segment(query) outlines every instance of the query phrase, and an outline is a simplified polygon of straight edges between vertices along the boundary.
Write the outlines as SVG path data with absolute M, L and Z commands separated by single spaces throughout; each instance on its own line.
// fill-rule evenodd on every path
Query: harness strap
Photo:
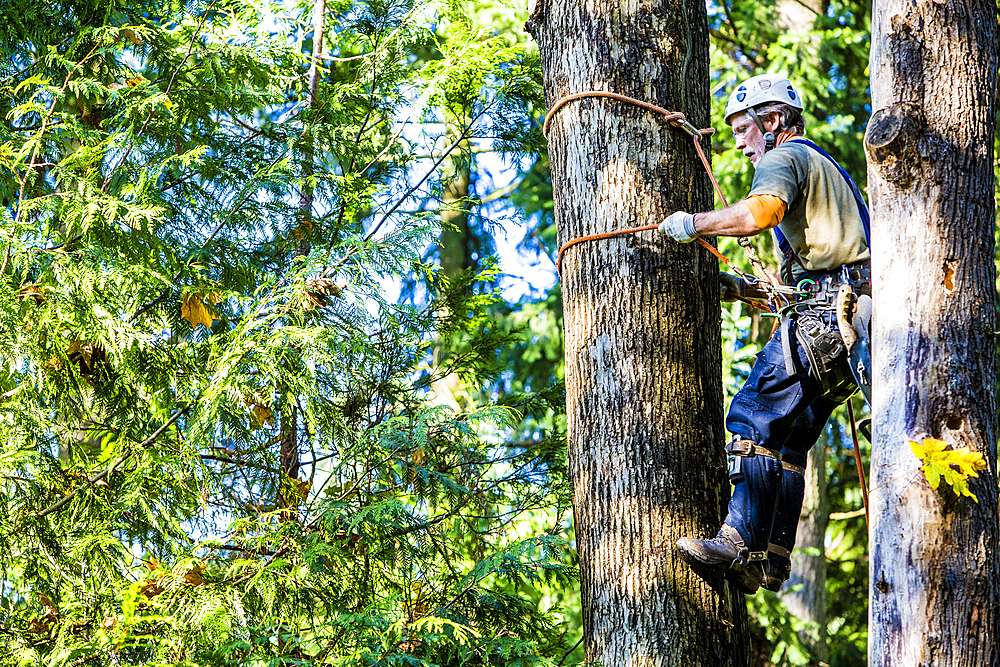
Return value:
M 786 374 L 791 377 L 797 374 L 796 364 L 792 355 L 790 337 L 790 325 L 791 317 L 785 315 L 781 321 L 782 349 Z
M 845 180 L 855 200 L 866 238 L 866 245 L 870 247 L 870 215 L 866 204 L 859 188 L 844 168 L 831 156 L 816 144 L 802 137 L 789 140 L 790 143 L 799 143 L 807 146 L 814 150 L 829 161 L 835 167 Z M 780 251 L 783 255 L 786 263 L 793 261 L 798 264 L 801 268 L 806 269 L 804 264 L 780 229 L 777 225 L 773 230 Z
M 805 469 L 804 467 L 799 466 L 789 463 L 785 461 L 782 461 L 782 466 L 785 471 L 796 473 L 804 477 Z
M 733 544 L 738 548 L 739 554 L 730 566 L 732 567 L 749 563 L 767 561 L 767 551 L 750 552 L 738 531 L 727 524 L 723 524 L 719 532 Z
M 762 447 L 748 439 L 735 439 L 726 445 L 725 450 L 727 454 L 736 456 L 749 457 L 759 455 L 775 459 L 781 462 L 781 453 L 773 450 Z
M 790 558 L 790 551 L 778 545 L 773 543 L 769 543 L 768 548 L 768 552 L 786 558 Z
M 781 231 L 778 225 L 772 228 L 772 229 L 780 251 L 784 260 L 783 265 L 788 266 L 793 262 L 799 265 L 805 271 L 809 271 L 804 263 L 792 247 L 790 243 Z M 789 284 L 793 283 L 790 267 L 786 275 L 782 275 L 782 279 Z

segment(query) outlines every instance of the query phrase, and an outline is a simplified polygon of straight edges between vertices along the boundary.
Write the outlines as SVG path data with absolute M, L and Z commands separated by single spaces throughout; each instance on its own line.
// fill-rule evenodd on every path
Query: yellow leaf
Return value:
M 948 445 L 947 443 L 941 440 L 933 438 L 927 438 L 922 440 L 922 444 L 925 451 L 929 453 L 939 452 L 943 452 L 947 449 Z
M 310 221 L 304 221 L 293 229 L 293 234 L 296 239 L 301 241 L 307 236 L 313 225 Z
M 262 426 L 266 424 L 274 426 L 275 422 L 273 412 L 266 406 L 258 404 L 254 404 L 252 411 L 254 419 L 258 426 Z
M 943 471 L 941 467 L 932 463 L 927 463 L 922 468 L 930 486 L 934 489 L 937 489 L 939 485 L 941 476 Z
M 909 442 L 911 449 L 916 457 L 922 462 L 921 470 L 932 488 L 937 489 L 942 481 L 958 496 L 967 496 L 978 502 L 978 498 L 969 490 L 968 481 L 971 477 L 978 477 L 977 470 L 986 469 L 986 463 L 981 453 L 972 451 L 967 445 L 957 449 L 948 449 L 948 443 L 934 438 L 924 438 L 920 444 L 913 441 Z
M 197 295 L 190 293 L 183 298 L 181 311 L 182 317 L 188 321 L 194 329 L 200 323 L 208 329 L 211 329 L 213 318 L 209 310 Z
M 981 453 L 971 451 L 968 446 L 963 446 L 953 452 L 949 460 L 950 464 L 958 467 L 960 472 L 965 475 L 973 477 L 978 477 L 977 470 L 983 470 L 987 468 L 986 463 Z
M 422 447 L 418 446 L 413 453 L 412 459 L 413 463 L 417 465 L 421 465 L 425 457 L 425 453 Z
M 202 574 L 203 568 L 202 564 L 197 563 L 192 565 L 189 569 L 185 571 L 184 576 L 185 583 L 192 586 L 198 586 L 203 584 L 204 580 Z
M 135 34 L 135 32 L 127 28 L 121 29 L 121 35 L 124 39 L 128 41 L 134 45 L 141 45 L 143 42 L 141 38 Z

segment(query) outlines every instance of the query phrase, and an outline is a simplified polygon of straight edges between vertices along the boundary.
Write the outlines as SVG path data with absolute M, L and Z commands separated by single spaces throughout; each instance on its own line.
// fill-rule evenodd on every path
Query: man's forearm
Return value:
M 701 236 L 730 236 L 735 237 L 756 235 L 762 231 L 756 224 L 748 206 L 742 200 L 723 209 L 694 214 L 694 223 L 697 233 Z

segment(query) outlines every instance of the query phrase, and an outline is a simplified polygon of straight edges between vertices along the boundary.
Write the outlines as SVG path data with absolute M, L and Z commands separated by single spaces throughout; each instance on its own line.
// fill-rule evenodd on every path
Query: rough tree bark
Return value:
M 729 494 L 723 455 L 720 318 L 716 259 L 695 244 L 679 245 L 650 232 L 577 245 L 567 252 L 562 268 L 569 451 L 581 576 L 586 660 L 617 667 L 673 665 L 748 665 L 746 611 L 743 596 L 730 591 L 720 576 L 706 582 L 678 558 L 673 545 L 681 535 L 715 535 Z M 585 3 L 572 0 L 541 0 L 530 6 L 528 28 L 539 43 L 548 106 L 569 94 L 594 89 L 616 92 L 683 112 L 699 127 L 709 123 L 708 31 L 704 3 L 677 0 L 634 0 L 623 3 Z M 617 101 L 593 97 L 566 105 L 553 120 L 548 135 L 560 242 L 584 235 L 648 224 L 676 210 L 700 211 L 712 208 L 712 191 L 688 136 L 650 113 Z
M 453 172 L 453 176 L 444 189 L 442 201 L 449 207 L 441 211 L 442 228 L 439 245 L 440 249 L 439 259 L 446 276 L 454 280 L 463 271 L 470 268 L 474 269 L 478 267 L 478 261 L 473 258 L 474 247 L 478 245 L 469 224 L 470 213 L 466 203 L 471 193 L 471 164 L 457 164 Z M 450 160 L 454 165 L 461 160 Z
M 996 405 L 994 275 L 993 259 L 994 199 L 993 152 L 997 61 L 997 19 L 995 2 L 978 0 L 888 0 L 875 4 L 871 55 L 872 117 L 865 137 L 873 218 L 872 235 L 875 314 L 873 321 L 874 377 L 874 439 L 872 463 L 869 656 L 871 666 L 1000 665 L 1000 649 L 996 642 L 1000 579 L 996 463 Z M 906 441 L 937 437 L 956 447 L 967 446 L 982 453 L 990 466 L 971 486 L 979 501 L 956 499 L 943 483 L 937 492 L 930 487 Z

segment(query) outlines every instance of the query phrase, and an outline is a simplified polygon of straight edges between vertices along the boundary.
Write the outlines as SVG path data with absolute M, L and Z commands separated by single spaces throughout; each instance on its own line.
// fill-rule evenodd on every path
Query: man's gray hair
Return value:
M 778 102 L 768 102 L 755 107 L 754 110 L 760 118 L 767 114 L 774 113 L 778 114 L 780 123 L 780 129 L 789 131 L 795 134 L 803 135 L 805 123 L 800 110 L 787 104 Z

